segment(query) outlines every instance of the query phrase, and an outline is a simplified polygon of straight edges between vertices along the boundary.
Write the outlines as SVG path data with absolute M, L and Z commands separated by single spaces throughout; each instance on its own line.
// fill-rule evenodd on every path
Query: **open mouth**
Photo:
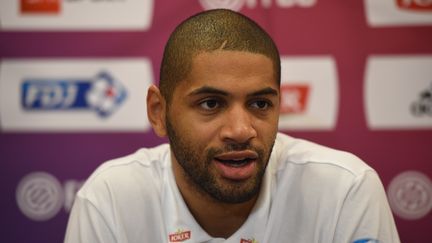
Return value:
M 220 154 L 214 157 L 215 165 L 219 172 L 221 176 L 227 179 L 234 180 L 244 180 L 252 177 L 255 173 L 257 167 L 257 163 L 258 155 L 255 151 L 249 150 L 245 150 L 243 151 L 233 151 Z
M 258 157 L 257 153 L 253 151 L 249 150 L 244 150 L 246 151 L 235 151 L 224 153 L 215 157 L 215 160 L 224 164 L 225 165 L 233 167 L 241 167 L 246 165 L 256 160 Z
M 228 166 L 235 167 L 241 167 L 246 165 L 251 162 L 255 160 L 256 159 L 251 158 L 237 159 L 228 160 L 224 160 L 216 158 L 214 158 L 218 161 Z
M 219 172 L 222 177 L 227 179 L 234 180 L 244 180 L 252 177 L 255 173 L 257 165 L 258 154 L 254 151 L 250 150 L 243 151 L 235 151 L 224 153 L 215 157 L 214 160 L 216 162 L 215 165 Z

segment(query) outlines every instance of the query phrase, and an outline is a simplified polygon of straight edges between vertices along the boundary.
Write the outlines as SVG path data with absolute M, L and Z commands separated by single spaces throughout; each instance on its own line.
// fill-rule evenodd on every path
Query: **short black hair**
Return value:
M 225 9 L 216 9 L 199 13 L 187 19 L 177 26 L 171 35 L 165 47 L 160 72 L 160 78 L 159 87 L 162 95 L 169 104 L 176 86 L 181 81 L 186 79 L 191 70 L 193 58 L 200 53 L 205 52 L 209 52 L 220 49 L 222 50 L 241 51 L 262 54 L 271 59 L 273 64 L 276 82 L 280 85 L 280 58 L 278 50 L 272 38 L 255 22 L 249 18 L 239 13 Z

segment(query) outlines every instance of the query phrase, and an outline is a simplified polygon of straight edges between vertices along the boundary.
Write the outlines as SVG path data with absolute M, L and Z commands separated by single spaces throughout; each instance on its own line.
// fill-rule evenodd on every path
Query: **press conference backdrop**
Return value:
M 282 56 L 282 97 L 280 131 L 354 153 L 369 163 L 380 175 L 387 192 L 402 242 L 419 243 L 432 242 L 432 185 L 432 0 L 370 0 L 356 1 L 334 0 L 185 0 L 179 1 L 155 0 L 27 0 L 13 1 L 1 0 L 0 5 L 0 133 L 1 242 L 62 242 L 70 209 L 76 192 L 94 169 L 104 161 L 131 153 L 141 147 L 156 145 L 167 141 L 155 136 L 146 117 L 145 97 L 147 86 L 158 82 L 162 51 L 169 34 L 180 21 L 193 14 L 206 9 L 219 8 L 230 8 L 253 18 L 269 32 L 277 44 Z

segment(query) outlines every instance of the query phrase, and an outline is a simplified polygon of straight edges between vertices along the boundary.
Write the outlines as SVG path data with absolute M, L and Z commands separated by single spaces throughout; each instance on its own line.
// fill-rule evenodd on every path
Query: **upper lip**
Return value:
M 218 160 L 235 160 L 256 159 L 258 156 L 259 155 L 255 152 L 251 150 L 246 150 L 242 151 L 233 151 L 224 153 L 219 155 L 215 157 Z

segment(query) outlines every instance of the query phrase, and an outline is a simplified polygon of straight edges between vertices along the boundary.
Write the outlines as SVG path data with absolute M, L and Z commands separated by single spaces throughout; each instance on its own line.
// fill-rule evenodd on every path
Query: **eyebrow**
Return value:
M 226 96 L 230 95 L 228 93 L 228 92 L 215 88 L 207 86 L 204 86 L 194 90 L 187 95 L 190 96 L 205 94 L 216 94 Z
M 212 94 L 225 96 L 229 96 L 229 93 L 223 90 L 208 86 L 204 86 L 194 90 L 187 95 L 190 96 L 205 94 Z M 266 87 L 266 88 L 256 91 L 247 95 L 249 97 L 268 95 L 276 96 L 278 95 L 278 91 L 270 87 Z
M 268 95 L 277 96 L 279 92 L 276 90 L 270 87 L 269 87 L 262 89 L 247 95 L 248 96 L 252 97 L 255 96 L 259 96 Z

